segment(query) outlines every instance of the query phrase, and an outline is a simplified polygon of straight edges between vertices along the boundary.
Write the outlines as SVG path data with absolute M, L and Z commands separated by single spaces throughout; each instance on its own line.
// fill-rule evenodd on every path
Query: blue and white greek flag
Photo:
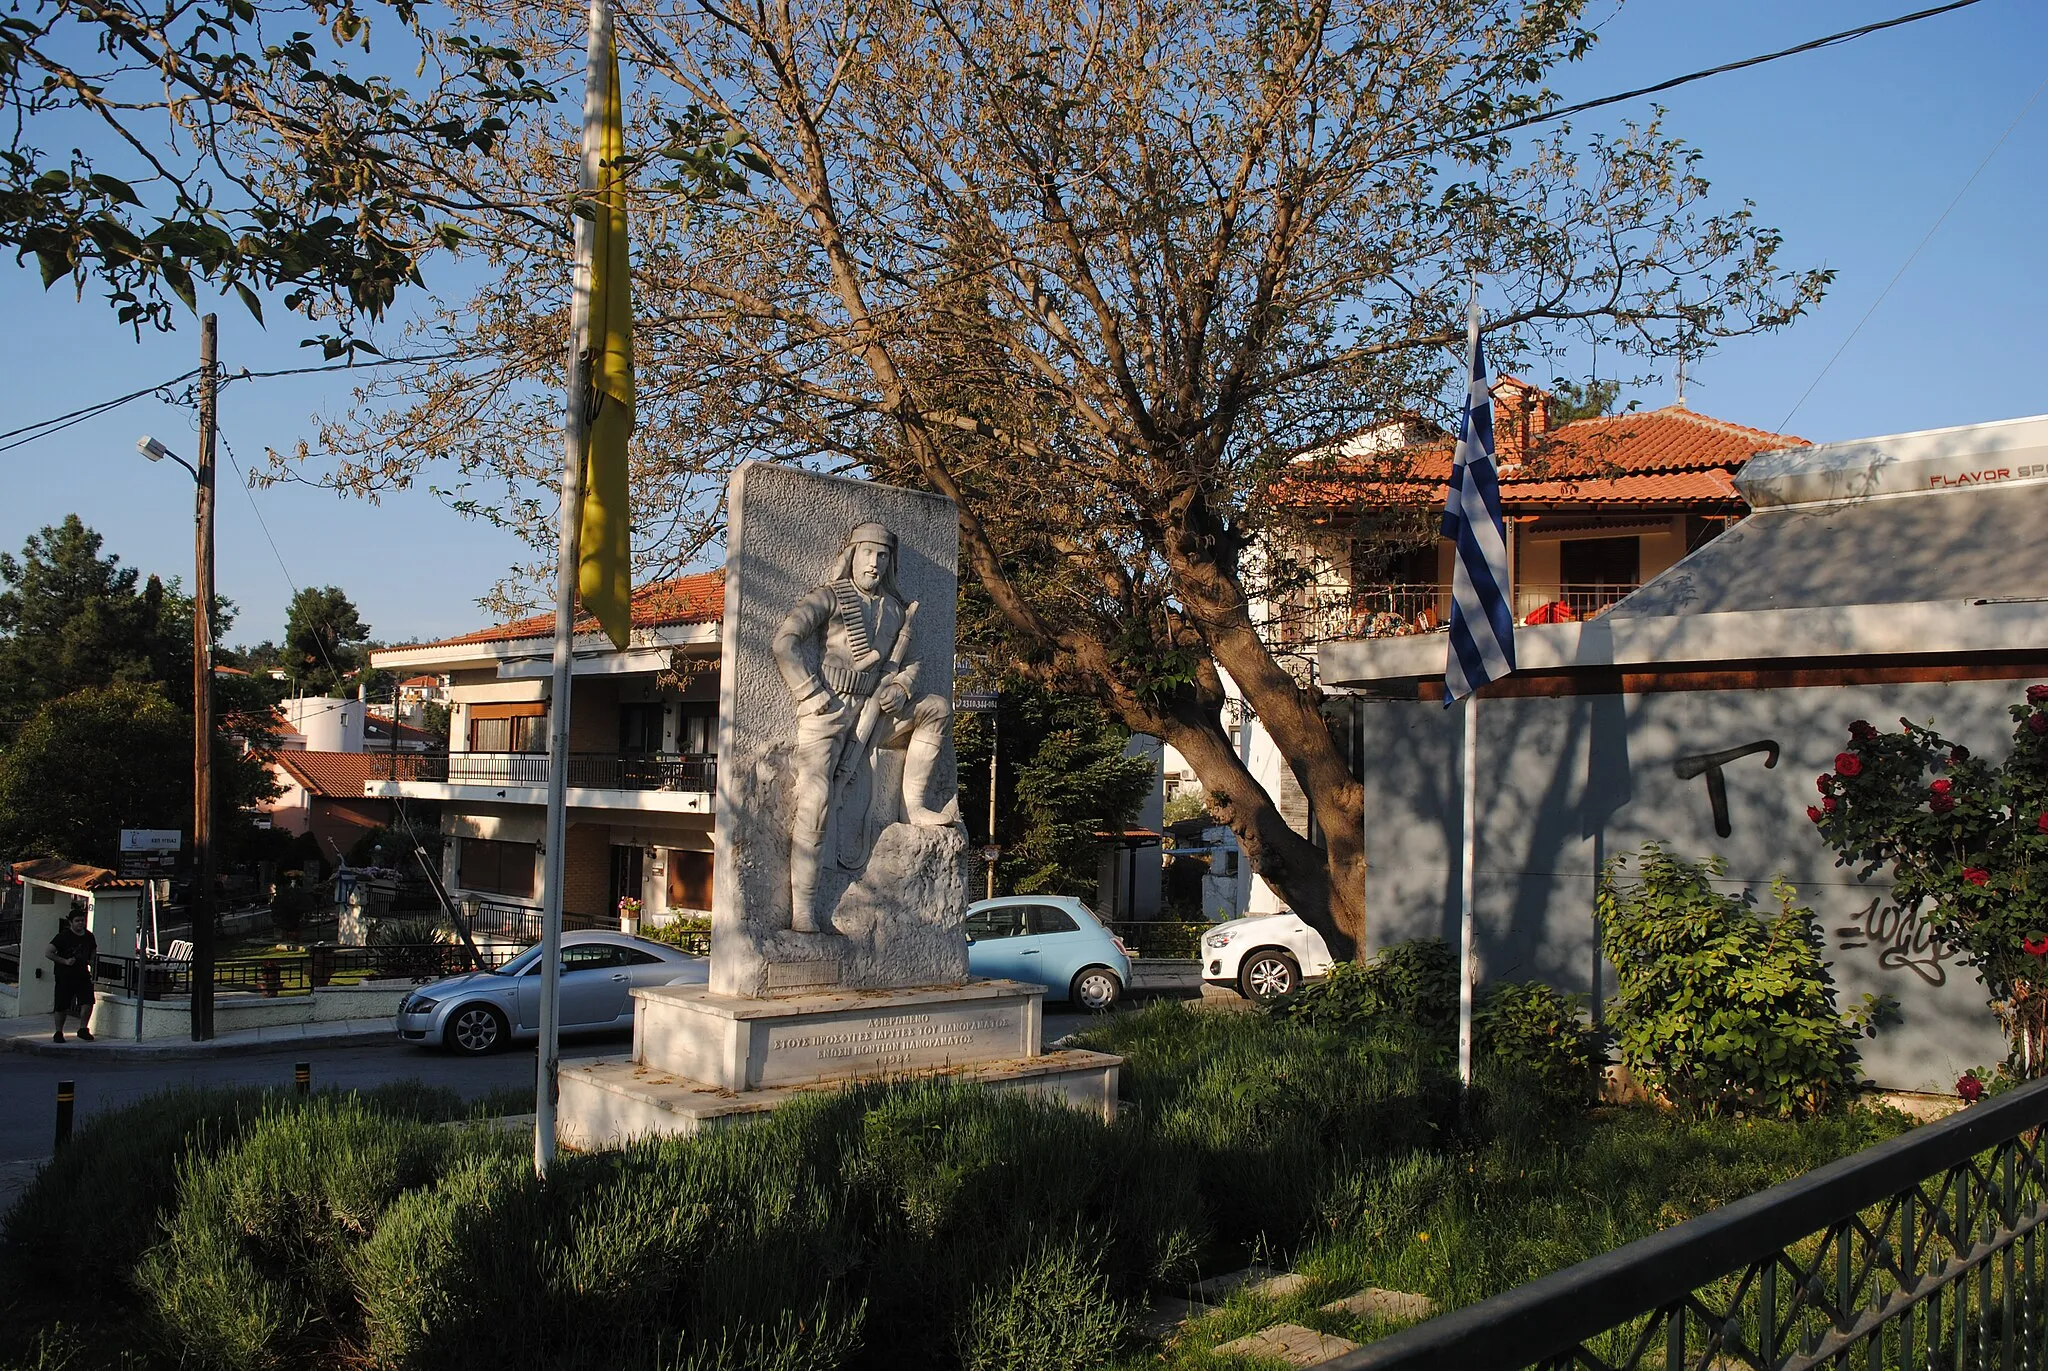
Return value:
M 1458 433 L 1441 535 L 1455 543 L 1456 553 L 1446 673 L 1446 706 L 1514 670 L 1515 663 L 1508 559 L 1495 462 L 1490 396 L 1475 304 L 1468 341 L 1467 394 Z

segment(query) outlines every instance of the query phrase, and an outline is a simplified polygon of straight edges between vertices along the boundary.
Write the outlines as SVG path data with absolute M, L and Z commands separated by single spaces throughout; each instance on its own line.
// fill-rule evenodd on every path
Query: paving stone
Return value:
M 1236 1272 L 1212 1277 L 1197 1284 L 1194 1288 L 1195 1294 L 1202 1300 L 1212 1304 L 1219 1304 L 1241 1288 L 1265 1282 L 1280 1274 L 1265 1266 L 1255 1265 Z
M 1437 1311 L 1434 1301 L 1423 1295 L 1369 1287 L 1341 1299 L 1321 1306 L 1322 1312 L 1360 1317 L 1372 1317 L 1391 1321 L 1413 1323 L 1429 1318 Z
M 1249 1294 L 1276 1302 L 1291 1298 L 1313 1285 L 1312 1278 L 1296 1273 L 1283 1273 L 1269 1278 L 1249 1287 Z
M 1138 1315 L 1135 1326 L 1141 1335 L 1150 1340 L 1162 1341 L 1168 1339 L 1186 1322 L 1203 1316 L 1214 1311 L 1214 1306 L 1170 1296 L 1154 1296 L 1151 1302 L 1151 1307 Z
M 1238 1357 L 1280 1360 L 1299 1367 L 1312 1367 L 1354 1350 L 1360 1344 L 1293 1324 L 1279 1324 L 1215 1347 L 1212 1353 L 1219 1357 Z

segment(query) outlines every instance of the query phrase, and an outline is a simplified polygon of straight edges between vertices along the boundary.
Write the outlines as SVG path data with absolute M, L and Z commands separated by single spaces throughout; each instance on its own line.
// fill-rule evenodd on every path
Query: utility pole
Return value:
M 193 619 L 194 774 L 193 851 L 191 1027 L 193 1041 L 207 1041 L 214 1037 L 215 910 L 214 906 L 213 783 L 211 760 L 213 725 L 213 635 L 210 607 L 214 592 L 214 505 L 217 389 L 217 316 L 209 313 L 201 319 L 198 395 L 199 418 L 195 511 L 195 589 Z

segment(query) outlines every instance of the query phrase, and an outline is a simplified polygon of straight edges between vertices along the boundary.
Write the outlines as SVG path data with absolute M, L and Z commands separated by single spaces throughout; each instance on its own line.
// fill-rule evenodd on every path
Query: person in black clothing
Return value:
M 69 914 L 66 927 L 60 929 L 46 951 L 46 957 L 55 964 L 55 1030 L 52 1041 L 63 1043 L 66 1017 L 75 1009 L 80 1021 L 76 1036 L 83 1041 L 93 1041 L 90 1024 L 94 1003 L 94 972 L 97 956 L 96 938 L 86 927 L 85 909 L 74 907 Z

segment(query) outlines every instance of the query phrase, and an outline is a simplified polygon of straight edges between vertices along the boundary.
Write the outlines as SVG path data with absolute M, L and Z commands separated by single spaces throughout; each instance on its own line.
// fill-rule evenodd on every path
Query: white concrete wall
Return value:
M 1821 919 L 1843 1008 L 1869 993 L 1891 994 L 1903 1005 L 1904 1022 L 1862 1045 L 1865 1070 L 1889 1088 L 1948 1090 L 1964 1069 L 1996 1063 L 2006 1048 L 1973 970 L 1885 917 L 1888 882 L 1859 882 L 1818 838 L 1804 808 L 1815 800 L 1814 777 L 1830 769 L 1852 719 L 1925 721 L 1989 759 L 2005 755 L 2013 728 L 2004 708 L 2021 697 L 2025 681 L 1977 682 L 1481 700 L 1476 883 L 1482 977 L 1543 980 L 1602 998 L 1615 989 L 1593 917 L 1594 876 L 1604 861 L 1653 840 L 1692 860 L 1719 854 L 1729 861 L 1728 887 L 1769 908 L 1771 878 L 1783 874 Z M 1466 710 L 1430 702 L 1362 701 L 1365 746 L 1368 951 L 1418 936 L 1458 937 L 1459 744 Z M 1762 740 L 1779 743 L 1782 758 L 1774 768 L 1753 754 L 1724 767 L 1731 835 L 1716 834 L 1704 778 L 1678 779 L 1674 760 Z

